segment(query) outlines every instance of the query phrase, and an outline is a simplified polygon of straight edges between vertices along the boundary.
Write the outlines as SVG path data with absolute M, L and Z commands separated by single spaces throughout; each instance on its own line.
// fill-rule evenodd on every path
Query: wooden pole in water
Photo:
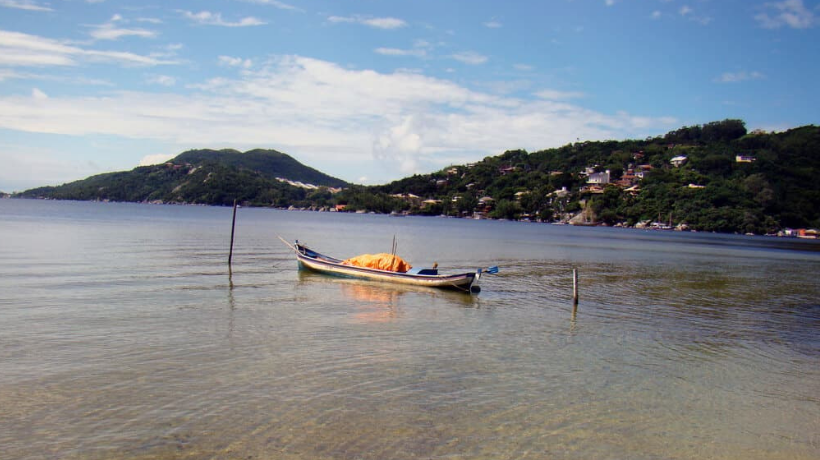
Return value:
M 576 320 L 578 305 L 578 276 L 577 269 L 572 269 L 573 283 L 573 304 L 571 318 L 572 323 L 574 324 Z
M 234 241 L 234 236 L 236 216 L 237 205 L 237 201 L 238 200 L 234 199 L 233 206 L 233 212 L 232 223 L 230 243 L 230 247 L 228 263 L 230 270 L 232 260 L 232 256 Z
M 573 305 L 577 307 L 579 299 L 578 296 L 578 274 L 577 269 L 573 269 Z

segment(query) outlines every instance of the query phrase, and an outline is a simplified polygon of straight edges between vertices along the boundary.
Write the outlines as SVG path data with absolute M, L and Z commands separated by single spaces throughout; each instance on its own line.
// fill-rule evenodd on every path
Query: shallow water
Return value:
M 736 236 L 570 227 L 504 222 L 239 209 L 232 272 L 226 268 L 231 212 L 227 208 L 0 200 L 0 458 L 219 458 L 366 459 L 446 458 L 815 459 L 820 455 L 820 246 L 815 242 Z M 296 271 L 296 261 L 275 235 L 306 242 L 316 250 L 339 257 L 389 251 L 395 234 L 400 255 L 418 266 L 438 262 L 444 272 L 499 264 L 501 273 L 483 278 L 479 296 L 342 279 Z M 572 268 L 580 270 L 580 305 L 572 315 Z

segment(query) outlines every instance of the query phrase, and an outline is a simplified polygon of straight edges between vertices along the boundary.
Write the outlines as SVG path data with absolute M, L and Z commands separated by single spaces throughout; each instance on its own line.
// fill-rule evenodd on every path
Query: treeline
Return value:
M 308 166 L 302 164 L 288 155 L 274 150 L 256 149 L 245 152 L 241 152 L 230 149 L 221 150 L 199 149 L 184 152 L 170 161 L 175 164 L 201 164 L 205 162 L 214 162 L 226 166 L 255 171 L 268 178 L 282 177 L 294 181 L 330 187 L 345 187 L 350 185 L 342 180 L 328 175 Z
M 152 202 L 221 205 L 231 205 L 235 199 L 249 206 L 288 206 L 293 203 L 307 204 L 307 191 L 264 176 L 258 172 L 226 166 L 211 161 L 197 166 L 178 167 L 162 165 L 139 167 L 131 171 L 102 174 L 60 186 L 36 188 L 23 192 L 19 196 L 33 198 L 46 198 L 62 200 L 105 200 L 123 202 Z
M 417 175 L 372 189 L 385 194 L 413 194 L 441 199 L 437 212 L 453 215 L 462 214 L 482 196 L 494 198 L 494 206 L 488 217 L 514 219 L 524 217 L 552 220 L 576 213 L 588 205 L 599 223 L 632 225 L 650 220 L 668 221 L 671 215 L 674 224 L 686 223 L 691 229 L 720 232 L 769 233 L 784 227 L 820 227 L 820 182 L 815 177 L 820 170 L 820 128 L 807 126 L 780 133 L 747 132 L 742 120 L 725 120 L 700 126 L 685 127 L 662 136 L 643 140 L 581 142 L 531 153 L 521 150 L 508 151 L 501 155 L 487 158 L 471 167 L 457 166 L 428 175 Z M 610 171 L 611 183 L 623 178 L 627 172 L 646 171 L 643 179 L 635 182 L 637 190 L 628 191 L 625 186 L 606 185 L 603 190 L 585 191 L 589 177 L 583 173 L 589 167 L 595 172 Z M 676 157 L 687 157 L 683 165 L 676 167 L 669 162 Z M 564 198 L 554 193 L 563 187 L 570 193 Z M 737 156 L 749 157 L 739 163 Z
M 678 129 L 662 136 L 640 140 L 581 142 L 534 152 L 514 150 L 468 165 L 456 165 L 431 174 L 416 175 L 381 186 L 347 186 L 342 192 L 332 193 L 328 186 L 340 185 L 338 180 L 305 166 L 283 153 L 261 150 L 248 152 L 200 150 L 183 153 L 168 164 L 137 168 L 132 171 L 104 174 L 60 186 L 29 190 L 17 196 L 59 199 L 128 201 L 228 205 L 236 198 L 245 205 L 323 209 L 339 207 L 347 211 L 392 212 L 466 217 L 478 213 L 493 218 L 563 221 L 583 210 L 601 224 L 630 226 L 650 220 L 686 224 L 690 229 L 721 232 L 770 233 L 783 228 L 820 228 L 820 219 L 820 127 L 807 126 L 780 133 L 747 132 L 742 120 L 726 120 Z M 609 184 L 590 188 L 589 174 L 609 171 Z M 280 177 L 325 186 L 314 189 L 298 188 L 273 178 Z M 670 160 L 685 156 L 685 161 L 677 167 Z

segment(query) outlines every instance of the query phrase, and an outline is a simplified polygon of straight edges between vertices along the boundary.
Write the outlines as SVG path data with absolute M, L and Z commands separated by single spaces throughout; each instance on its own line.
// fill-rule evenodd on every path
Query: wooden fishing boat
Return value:
M 449 275 L 439 274 L 437 268 L 412 269 L 405 272 L 398 272 L 345 264 L 343 260 L 321 254 L 296 241 L 293 245 L 282 239 L 295 253 L 300 269 L 310 270 L 330 275 L 426 287 L 452 289 L 476 293 L 480 291 L 478 283 L 482 273 L 498 273 L 498 267 L 491 267 L 485 270 L 479 269 L 473 272 L 462 273 Z

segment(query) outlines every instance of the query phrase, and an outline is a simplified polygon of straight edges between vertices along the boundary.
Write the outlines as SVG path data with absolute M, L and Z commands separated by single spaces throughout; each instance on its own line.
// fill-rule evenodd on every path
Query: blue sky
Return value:
M 43 185 L 55 185 L 97 174 L 163 161 L 191 148 L 274 148 L 328 174 L 356 183 L 377 184 L 521 148 L 534 151 L 581 140 L 628 139 L 659 135 L 680 127 L 731 118 L 745 119 L 748 129 L 781 130 L 818 122 L 819 93 L 820 2 L 804 0 L 543 0 L 399 1 L 377 0 L 0 0 L 0 191 L 15 191 Z

